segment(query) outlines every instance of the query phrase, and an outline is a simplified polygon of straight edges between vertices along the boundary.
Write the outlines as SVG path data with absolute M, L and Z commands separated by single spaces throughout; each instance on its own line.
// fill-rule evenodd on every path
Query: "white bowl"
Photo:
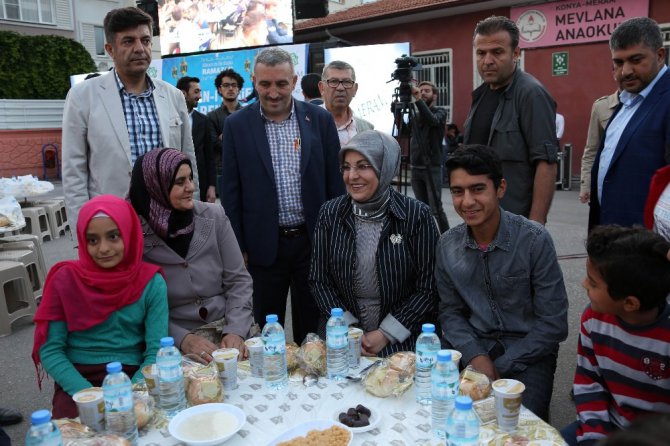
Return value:
M 350 432 L 350 437 L 348 445 L 351 445 L 353 434 L 350 428 L 340 423 L 333 420 L 313 420 L 311 421 L 304 422 L 286 431 L 266 445 L 269 446 L 275 446 L 281 442 L 290 440 L 300 436 L 306 436 L 308 432 L 315 429 L 320 430 L 324 430 L 336 425 Z
M 191 407 L 180 412 L 171 420 L 168 426 L 168 430 L 171 436 L 177 440 L 191 446 L 212 446 L 221 444 L 230 438 L 245 424 L 246 416 L 242 410 L 233 405 L 221 403 L 210 403 Z M 228 418 L 235 424 L 228 429 L 223 429 L 222 422 Z M 207 420 L 212 418 L 212 428 L 207 436 Z M 189 428 L 189 423 L 193 423 L 194 430 L 188 434 L 183 430 Z

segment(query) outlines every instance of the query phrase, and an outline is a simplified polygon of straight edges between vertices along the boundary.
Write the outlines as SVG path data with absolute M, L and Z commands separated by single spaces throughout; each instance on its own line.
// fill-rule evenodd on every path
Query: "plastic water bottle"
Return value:
M 472 407 L 472 399 L 468 396 L 458 396 L 455 401 L 455 407 L 451 415 L 447 421 L 447 428 L 448 442 L 449 446 L 479 446 L 480 423 Z
M 440 350 L 437 355 L 437 361 L 432 371 L 432 430 L 440 439 L 446 439 L 446 426 L 447 420 L 454 407 L 456 397 L 458 393 L 459 385 L 459 378 L 458 371 L 452 360 L 450 351 L 446 350 Z
M 330 379 L 341 381 L 346 379 L 349 367 L 348 352 L 348 327 L 343 317 L 343 310 L 340 308 L 332 308 L 330 317 L 327 323 L 326 330 L 327 360 L 327 377 Z
M 132 388 L 130 379 L 122 370 L 121 362 L 111 362 L 106 366 L 107 374 L 102 385 L 105 410 L 105 414 L 106 432 L 120 436 L 126 439 L 133 445 L 137 445 L 138 432 L 136 419 L 134 411 L 134 405 Z
M 263 328 L 261 337 L 263 342 L 263 376 L 267 388 L 274 390 L 279 390 L 287 386 L 288 380 L 285 337 L 283 328 L 278 322 L 278 316 L 275 314 L 266 315 L 266 323 Z
M 32 424 L 27 433 L 25 442 L 26 446 L 62 446 L 63 444 L 61 434 L 59 429 L 51 420 L 51 413 L 47 410 L 44 409 L 33 412 L 31 418 L 31 422 Z
M 437 353 L 440 349 L 441 345 L 439 338 L 435 333 L 435 325 L 426 323 L 422 325 L 422 333 L 418 338 L 416 344 L 416 362 L 415 383 L 416 401 L 421 404 L 426 405 L 431 404 L 431 382 L 432 378 L 431 376 L 432 370 L 436 361 Z
M 163 337 L 160 342 L 161 347 L 158 352 L 156 358 L 156 362 L 158 371 L 159 399 L 159 404 L 168 417 L 172 417 L 182 410 L 186 408 L 186 402 L 183 373 L 181 364 L 183 359 L 180 352 L 174 345 L 174 339 L 171 337 Z

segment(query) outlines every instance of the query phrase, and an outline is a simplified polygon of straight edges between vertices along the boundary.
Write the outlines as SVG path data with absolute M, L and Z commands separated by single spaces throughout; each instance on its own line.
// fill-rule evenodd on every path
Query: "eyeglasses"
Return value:
M 341 174 L 354 172 L 363 173 L 373 170 L 373 166 L 370 164 L 360 164 L 356 166 L 346 165 L 344 165 L 340 166 L 340 170 Z
M 332 88 L 337 88 L 341 84 L 346 89 L 351 89 L 355 84 L 356 83 L 352 80 L 348 80 L 329 79 L 325 81 L 328 86 Z
M 230 88 L 237 89 L 238 87 L 239 86 L 235 83 L 222 83 L 221 86 L 221 88 L 226 89 Z

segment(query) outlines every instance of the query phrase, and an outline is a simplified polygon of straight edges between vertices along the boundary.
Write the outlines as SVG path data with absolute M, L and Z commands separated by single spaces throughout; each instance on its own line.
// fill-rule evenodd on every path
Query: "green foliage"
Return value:
M 96 67 L 90 55 L 80 43 L 61 36 L 47 35 L 25 36 L 11 31 L 0 31 L 0 97 L 6 99 L 64 99 L 70 86 L 69 76 L 72 74 L 96 71 Z

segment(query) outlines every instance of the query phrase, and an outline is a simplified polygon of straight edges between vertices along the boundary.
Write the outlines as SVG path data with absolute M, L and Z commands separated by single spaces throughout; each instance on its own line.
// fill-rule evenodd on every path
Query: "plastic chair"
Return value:
M 21 209 L 26 222 L 25 228 L 23 228 L 22 233 L 35 235 L 39 237 L 40 241 L 47 239 L 52 241 L 52 236 L 46 212 L 42 207 L 25 207 Z
M 27 316 L 33 316 L 36 311 L 35 299 L 33 294 L 30 289 L 30 282 L 25 268 L 21 263 L 8 261 L 0 261 L 0 336 L 5 336 L 11 334 L 11 324 L 20 318 Z
M 0 261 L 11 261 L 21 263 L 24 267 L 26 269 L 35 301 L 41 299 L 46 272 L 42 267 L 35 251 L 25 249 L 17 250 L 10 249 L 8 250 L 0 250 Z
M 33 207 L 41 207 L 45 210 L 49 223 L 52 239 L 60 238 L 61 235 L 65 235 L 66 230 L 69 229 L 69 223 L 64 218 L 64 204 L 62 200 L 43 200 L 45 201 L 33 202 Z
M 43 250 L 40 241 L 38 237 L 30 234 L 22 234 L 18 235 L 6 236 L 0 238 L 0 250 L 30 250 L 35 252 L 38 262 L 38 270 L 41 270 L 44 278 L 46 277 L 47 269 Z M 39 298 L 37 297 L 39 303 Z

